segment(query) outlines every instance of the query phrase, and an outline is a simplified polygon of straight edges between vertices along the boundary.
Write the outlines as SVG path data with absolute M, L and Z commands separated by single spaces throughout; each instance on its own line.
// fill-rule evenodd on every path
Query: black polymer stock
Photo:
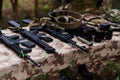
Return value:
M 31 59 L 29 55 L 26 54 L 24 50 L 20 47 L 18 43 L 11 41 L 8 37 L 8 36 L 3 35 L 1 31 L 0 32 L 0 42 L 7 46 L 9 48 L 13 50 L 19 57 L 30 60 L 32 62 L 37 66 L 40 67 L 40 64 Z
M 85 46 L 80 46 L 76 44 L 76 42 L 70 39 L 69 36 L 70 36 L 66 31 L 59 29 L 51 28 L 53 27 L 43 26 L 42 28 L 38 26 L 37 28 L 36 26 L 36 31 L 38 29 L 47 33 L 55 37 L 56 38 L 57 38 L 62 41 L 70 44 L 86 52 L 89 52 L 89 48 L 88 50 Z M 24 23 L 28 24 L 33 20 L 28 19 L 30 20 L 23 20 Z M 64 35 L 68 34 L 67 35 L 67 36 Z M 32 27 L 31 26 L 31 28 L 32 28 Z
M 57 53 L 54 48 L 43 41 L 39 39 L 39 38 L 34 32 L 26 30 L 27 29 L 22 29 L 20 28 L 20 24 L 15 21 L 9 21 L 8 24 L 13 27 L 19 28 L 19 32 L 22 36 L 27 38 L 38 45 L 38 46 L 42 48 L 48 53 L 52 53 L 57 54 Z

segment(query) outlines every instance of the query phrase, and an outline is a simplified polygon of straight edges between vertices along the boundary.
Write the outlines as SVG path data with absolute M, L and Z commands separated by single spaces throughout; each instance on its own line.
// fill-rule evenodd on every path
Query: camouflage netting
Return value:
M 114 22 L 119 23 L 120 21 L 120 10 L 116 9 L 111 9 L 113 10 L 108 11 L 105 16 L 105 18 L 112 22 Z
M 73 1 L 72 2 L 72 3 L 70 7 L 71 10 L 77 11 L 83 13 L 88 12 L 92 13 L 96 13 L 97 9 L 96 6 L 97 0 L 75 0 Z
M 120 11 L 120 7 L 119 3 L 120 5 L 120 0 L 104 0 L 104 1 L 99 9 L 96 7 L 96 4 L 98 0 L 71 0 L 70 4 L 68 8 L 70 10 L 71 10 L 82 13 L 102 13 L 107 11 L 111 9 L 119 9 Z M 53 5 L 53 9 L 55 9 L 61 6 L 62 5 L 62 1 L 65 1 L 63 0 L 54 0 L 52 1 Z
M 100 8 L 99 10 L 96 6 L 97 0 L 71 0 L 70 5 L 68 7 L 69 10 L 71 10 L 82 13 L 98 13 L 100 10 L 100 13 L 106 11 L 107 8 L 108 10 L 108 5 L 106 6 L 104 2 Z M 53 8 L 55 9 L 61 6 L 62 4 L 60 0 L 53 0 Z

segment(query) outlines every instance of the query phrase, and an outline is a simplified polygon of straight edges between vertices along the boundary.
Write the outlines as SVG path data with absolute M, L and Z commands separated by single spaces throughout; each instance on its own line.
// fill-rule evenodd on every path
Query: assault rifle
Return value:
M 7 47 L 12 49 L 19 57 L 30 60 L 32 62 L 37 66 L 40 67 L 40 64 L 31 59 L 30 56 L 25 53 L 27 51 L 25 51 L 20 47 L 18 43 L 14 42 L 8 38 L 8 36 L 3 35 L 1 31 L 0 32 L 0 42 L 6 45 Z
M 54 27 L 49 27 L 45 25 L 44 27 L 43 25 L 42 29 L 40 26 L 36 27 L 36 31 L 38 29 L 47 33 L 55 37 L 56 38 L 57 38 L 62 41 L 70 44 L 86 52 L 90 52 L 89 51 L 85 46 L 81 46 L 77 45 L 75 41 L 72 40 L 70 34 L 69 36 L 69 32 L 68 34 L 65 30 L 53 28 Z M 24 23 L 29 24 L 32 20 L 27 21 L 29 20 L 23 20 Z M 32 27 L 31 26 L 31 28 L 32 28 Z
M 48 53 L 53 53 L 57 54 L 57 53 L 54 48 L 43 41 L 39 39 L 39 37 L 33 32 L 35 31 L 29 31 L 25 29 L 23 29 L 19 26 L 21 25 L 15 21 L 9 21 L 8 24 L 13 27 L 18 28 L 19 28 L 19 32 L 22 36 L 27 38 L 35 43 L 42 48 Z
M 80 46 L 76 44 L 76 42 L 71 39 L 68 38 L 63 35 L 65 34 L 69 34 L 63 30 L 59 29 L 51 28 L 53 27 L 44 26 L 42 31 L 44 31 L 49 34 L 55 37 L 56 38 L 57 38 L 62 41 L 70 44 L 86 52 L 90 52 L 89 51 L 85 46 Z

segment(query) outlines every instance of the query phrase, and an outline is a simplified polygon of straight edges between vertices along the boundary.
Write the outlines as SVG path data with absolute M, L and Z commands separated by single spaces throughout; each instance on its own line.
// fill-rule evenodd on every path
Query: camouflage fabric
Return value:
M 59 9 L 57 10 L 61 9 L 59 10 L 64 9 L 66 9 L 78 12 L 83 13 L 89 13 L 96 14 L 106 12 L 106 9 L 107 11 L 110 7 L 109 1 L 110 2 L 109 0 L 108 1 L 106 4 L 104 1 L 98 9 L 97 5 L 97 1 L 99 0 L 71 0 L 69 4 L 66 5 L 66 3 L 64 3 L 62 4 L 63 1 L 66 1 L 64 0 L 52 0 L 53 5 L 53 9 Z M 63 5 L 64 4 L 64 7 Z
M 54 39 L 53 42 L 49 43 L 47 44 L 49 44 L 55 48 L 59 53 L 59 55 L 57 56 L 53 54 L 48 54 L 42 49 L 37 46 L 34 48 L 33 49 L 31 53 L 29 53 L 27 54 L 31 56 L 31 58 L 38 62 L 42 65 L 40 68 L 36 67 L 35 65 L 30 62 L 29 61 L 18 58 L 15 53 L 6 47 L 2 44 L 0 42 L 0 76 L 0 80 L 25 80 L 30 78 L 31 77 L 39 75 L 39 79 L 35 79 L 38 80 L 48 80 L 49 78 L 48 76 L 54 73 L 69 66 L 74 66 L 78 64 L 85 64 L 85 63 L 98 61 L 102 59 L 108 58 L 114 56 L 116 56 L 120 54 L 120 33 L 114 33 L 112 40 L 102 41 L 104 42 L 98 43 L 94 43 L 94 45 L 90 47 L 82 43 L 75 38 L 73 39 L 78 42 L 76 43 L 82 45 L 83 45 L 91 49 L 89 53 L 82 52 L 82 51 L 70 46 L 70 45 L 60 41 L 60 40 L 57 39 L 52 37 Z M 6 30 L 1 31 L 7 35 L 11 35 L 16 33 L 12 33 L 10 30 L 6 29 Z M 56 80 L 55 77 L 59 75 L 55 74 L 53 74 L 54 78 L 54 79 L 51 80 Z M 46 79 L 43 79 L 44 78 Z
M 66 6 L 68 7 L 65 7 L 69 10 L 70 10 L 82 13 L 89 13 L 96 14 L 103 13 L 110 10 L 111 9 L 119 9 L 120 11 L 120 0 L 103 0 L 103 2 L 99 8 L 97 6 L 97 1 L 99 0 L 88 0 L 90 1 L 86 0 L 71 0 L 71 2 L 67 5 Z M 52 0 L 52 3 L 53 9 L 62 9 L 64 3 L 64 5 L 65 5 L 64 1 L 66 0 Z
M 120 21 L 120 10 L 116 9 L 111 9 L 110 11 L 106 12 L 105 18 L 112 22 L 114 22 L 119 23 Z

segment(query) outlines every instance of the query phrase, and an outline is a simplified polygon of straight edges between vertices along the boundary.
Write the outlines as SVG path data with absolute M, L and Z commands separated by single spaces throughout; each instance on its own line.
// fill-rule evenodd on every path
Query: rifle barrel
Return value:
M 29 57 L 31 56 L 25 55 L 25 57 L 36 65 L 36 66 L 40 67 L 41 65 L 36 62 L 32 59 Z

